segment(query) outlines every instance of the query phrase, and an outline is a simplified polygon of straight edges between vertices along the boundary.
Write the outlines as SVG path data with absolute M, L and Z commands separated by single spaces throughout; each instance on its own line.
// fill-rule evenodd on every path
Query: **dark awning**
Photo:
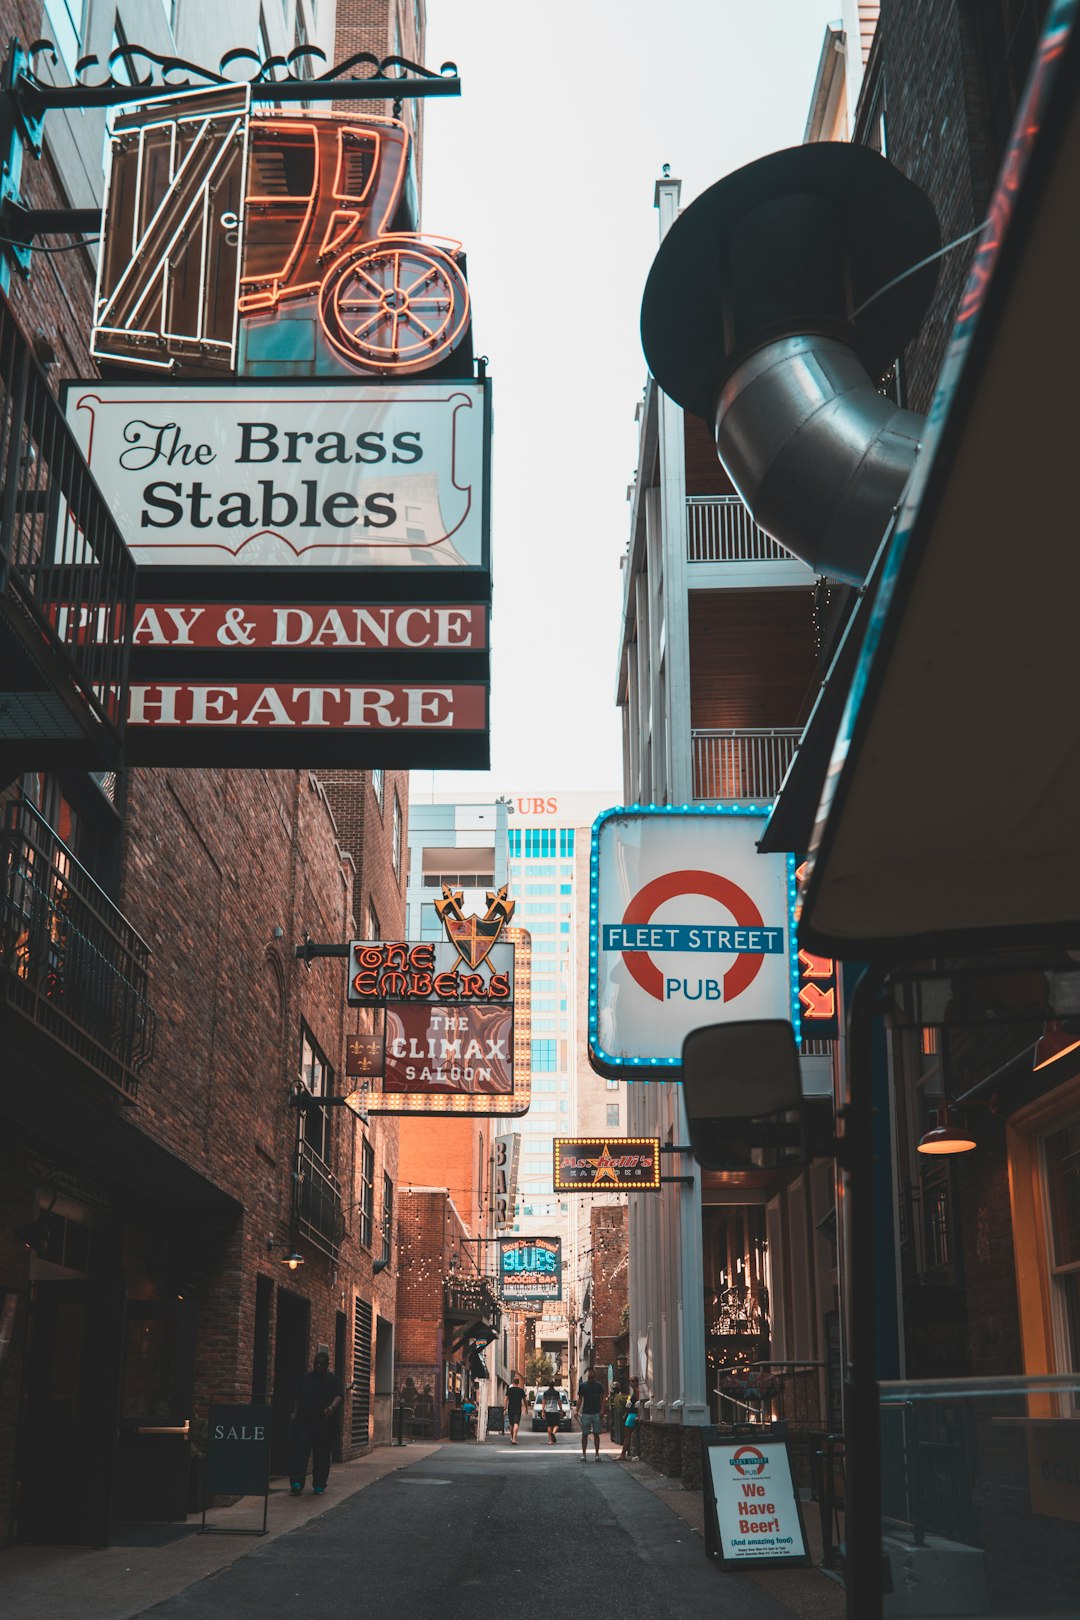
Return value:
M 960 312 L 919 461 L 889 550 L 829 771 L 799 937 L 811 949 L 848 959 L 1074 940 L 1080 935 L 1080 877 L 1075 849 L 1080 795 L 1080 704 L 1076 703 L 1080 552 L 1077 536 L 1077 364 L 1080 359 L 1080 35 L 1068 29 L 1073 7 L 1057 5 L 1052 12 Z

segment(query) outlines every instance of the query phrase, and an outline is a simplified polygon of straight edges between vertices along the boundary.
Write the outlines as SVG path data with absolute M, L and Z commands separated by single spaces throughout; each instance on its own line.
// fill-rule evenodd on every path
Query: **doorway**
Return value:
M 18 1471 L 20 1488 L 16 1533 L 23 1542 L 100 1547 L 107 1546 L 124 1329 L 124 1288 L 122 1283 L 85 1279 L 37 1281 L 32 1284 Z
M 177 1521 L 187 1516 L 190 1485 L 190 1424 L 193 1410 L 196 1332 L 196 1308 L 194 1300 L 161 1298 L 128 1300 L 124 1333 L 123 1366 L 112 1516 L 119 1521 Z
M 277 1474 L 287 1473 L 289 1466 L 291 1431 L 290 1417 L 299 1380 L 309 1366 L 308 1349 L 310 1326 L 310 1301 L 279 1286 L 277 1293 L 276 1329 L 274 1359 L 274 1380 L 272 1397 L 273 1429 L 271 1452 L 271 1472 Z

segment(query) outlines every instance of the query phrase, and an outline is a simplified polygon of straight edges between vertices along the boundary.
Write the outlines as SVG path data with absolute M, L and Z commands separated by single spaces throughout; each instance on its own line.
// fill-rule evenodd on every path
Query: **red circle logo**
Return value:
M 766 1457 L 755 1445 L 747 1444 L 738 1448 L 733 1455 L 731 1461 L 737 1472 L 744 1477 L 761 1475 L 766 1465 Z
M 715 873 L 697 870 L 685 870 L 666 874 L 645 885 L 630 901 L 622 919 L 623 925 L 648 925 L 659 907 L 668 900 L 687 894 L 701 895 L 719 902 L 729 911 L 739 928 L 764 928 L 764 921 L 754 901 L 735 883 Z M 741 953 L 723 977 L 723 995 L 725 1002 L 730 1002 L 750 986 L 760 970 L 764 959 L 763 953 Z M 664 1001 L 664 975 L 646 952 L 623 952 L 623 959 L 631 975 L 642 989 L 659 1001 Z

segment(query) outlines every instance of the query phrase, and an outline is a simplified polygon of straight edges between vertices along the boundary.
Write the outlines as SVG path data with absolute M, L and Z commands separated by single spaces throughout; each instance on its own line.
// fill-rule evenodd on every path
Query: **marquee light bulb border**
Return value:
M 588 1037 L 590 1051 L 602 1063 L 622 1072 L 624 1079 L 678 1079 L 681 1072 L 681 1057 L 645 1056 L 628 1057 L 608 1053 L 599 1043 L 598 993 L 599 965 L 599 871 L 600 830 L 608 821 L 629 815 L 680 816 L 696 819 L 703 817 L 768 817 L 772 804 L 736 804 L 732 803 L 665 805 L 638 803 L 614 807 L 601 813 L 593 824 L 591 835 L 590 870 Z M 801 1043 L 802 1031 L 797 934 L 797 911 L 798 891 L 795 856 L 789 853 L 786 857 L 787 910 L 790 1012 L 796 1046 Z

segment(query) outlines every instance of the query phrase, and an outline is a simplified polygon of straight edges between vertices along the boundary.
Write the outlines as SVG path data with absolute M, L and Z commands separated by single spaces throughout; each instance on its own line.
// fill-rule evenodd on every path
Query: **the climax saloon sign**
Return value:
M 490 412 L 487 383 L 394 382 L 282 385 L 147 384 L 140 382 L 75 384 L 67 392 L 67 413 L 93 473 L 140 567 L 128 717 L 129 762 L 143 764 L 390 767 L 482 766 L 488 758 L 488 605 L 490 598 L 488 509 Z M 58 606 L 57 629 L 73 643 L 89 632 Z
M 527 1111 L 530 1099 L 529 1075 L 516 1064 L 514 1014 L 515 946 L 500 937 L 515 908 L 504 887 L 488 895 L 488 909 L 483 918 L 462 913 L 462 893 L 444 886 L 443 899 L 435 903 L 449 937 L 437 942 L 354 941 L 349 945 L 348 1004 L 382 1012 L 385 1033 L 382 1072 L 369 1081 L 364 1104 L 375 1113 L 464 1113 L 509 1117 Z
M 581 1193 L 606 1190 L 658 1190 L 660 1185 L 660 1143 L 658 1139 L 614 1138 L 556 1138 L 553 1143 L 555 1192 Z

